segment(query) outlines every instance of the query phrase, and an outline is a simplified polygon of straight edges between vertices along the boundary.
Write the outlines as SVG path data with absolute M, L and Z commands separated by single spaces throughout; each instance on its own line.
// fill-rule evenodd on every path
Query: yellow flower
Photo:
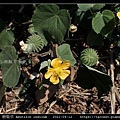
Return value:
M 117 16 L 120 20 L 120 12 L 117 12 Z
M 60 78 L 62 80 L 64 80 L 69 76 L 70 72 L 70 70 L 66 70 L 70 67 L 70 61 L 66 60 L 68 61 L 62 62 L 63 61 L 59 58 L 56 58 L 51 61 L 51 66 L 54 68 L 49 68 L 47 72 L 46 72 L 44 76 L 46 79 L 50 78 L 50 82 L 52 82 L 54 84 L 58 84 L 60 82 Z

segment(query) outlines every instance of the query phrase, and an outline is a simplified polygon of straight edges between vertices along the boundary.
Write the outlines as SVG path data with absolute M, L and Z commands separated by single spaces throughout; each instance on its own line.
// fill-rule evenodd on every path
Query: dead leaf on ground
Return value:
M 52 85 L 44 84 L 43 84 L 42 88 L 37 90 L 35 93 L 35 96 L 38 103 L 40 105 L 44 103 L 49 99 L 55 94 L 59 87 L 58 83 L 57 85 L 54 85 L 50 84 Z

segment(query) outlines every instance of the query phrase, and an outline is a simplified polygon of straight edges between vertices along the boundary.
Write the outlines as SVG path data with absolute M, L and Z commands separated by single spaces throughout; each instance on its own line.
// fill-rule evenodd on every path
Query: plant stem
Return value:
M 26 5 L 22 5 L 20 9 L 19 8 L 19 13 L 22 13 L 25 6 Z
M 115 114 L 115 101 L 116 103 L 115 91 L 114 78 L 114 69 L 115 69 L 113 61 L 113 47 L 111 47 L 110 50 L 111 50 L 110 57 L 110 66 L 111 78 L 113 85 L 110 92 L 111 104 L 111 114 Z M 111 46 L 112 46 L 112 45 L 111 44 Z

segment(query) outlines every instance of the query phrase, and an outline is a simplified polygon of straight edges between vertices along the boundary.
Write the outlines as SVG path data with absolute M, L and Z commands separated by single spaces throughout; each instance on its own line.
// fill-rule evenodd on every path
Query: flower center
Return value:
M 56 67 L 54 71 L 58 76 L 62 71 L 62 70 L 59 66 L 57 69 Z

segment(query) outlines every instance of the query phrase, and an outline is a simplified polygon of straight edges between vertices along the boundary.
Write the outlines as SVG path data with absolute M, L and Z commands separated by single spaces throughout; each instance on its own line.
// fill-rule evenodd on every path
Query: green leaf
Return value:
M 99 10 L 105 6 L 105 4 L 94 4 L 92 8 L 92 10 Z
M 17 63 L 7 64 L 3 64 L 1 65 L 2 69 L 3 73 L 2 71 L 3 75 L 4 81 L 3 81 L 5 86 L 10 87 L 15 87 L 17 85 L 20 75 L 20 65 L 18 61 L 15 62 Z
M 50 67 L 51 60 L 49 58 L 48 61 L 43 61 L 40 65 L 39 71 L 42 69 L 46 67 Z
M 82 11 L 86 12 L 86 11 L 91 9 L 94 10 L 99 10 L 105 6 L 105 4 L 77 4 L 78 6 L 78 11 Z
M 8 62 L 12 62 L 18 58 L 17 54 L 16 54 L 16 49 L 13 46 L 7 46 L 2 50 L 2 52 L 0 53 L 0 59 L 1 61 L 0 61 L 1 64 L 1 62 L 4 63 L 5 61 L 7 62 L 8 61 Z M 6 61 L 7 60 L 7 61 Z
M 103 40 L 104 40 L 102 35 L 101 34 L 97 34 L 92 30 L 91 30 L 87 37 L 87 43 L 90 47 L 96 45 L 101 46 L 103 42 Z
M 3 80 L 3 84 L 8 87 L 15 87 L 17 84 L 19 80 L 20 74 L 21 74 L 19 61 L 17 60 L 18 56 L 16 55 L 16 51 L 14 47 L 12 46 L 7 46 L 9 47 L 5 47 L 0 54 L 0 61 L 2 72 Z
M 96 87 L 98 90 L 98 98 L 102 97 L 101 96 L 109 91 L 110 91 L 110 90 L 112 86 L 112 82 L 111 77 L 106 74 L 95 69 L 91 67 L 84 65 L 80 67 L 79 68 L 77 72 L 77 78 L 75 80 L 76 83 L 80 86 L 86 89 L 91 89 L 92 87 Z
M 62 60 L 63 62 L 67 60 L 70 60 L 71 66 L 75 66 L 73 65 L 77 62 L 76 61 L 71 51 L 70 46 L 69 44 L 63 44 L 59 46 L 57 52 L 58 50 L 58 55 Z
M 93 4 L 77 4 L 78 6 L 78 10 L 80 11 L 84 11 L 84 12 L 90 9 L 95 5 Z
M 2 48 L 9 45 L 12 45 L 14 41 L 15 37 L 14 39 L 14 35 L 13 32 L 9 30 L 9 31 L 5 29 L 0 33 L 0 49 L 4 49 Z
M 53 4 L 40 4 L 35 10 L 33 15 L 32 17 L 32 21 L 35 29 L 40 36 L 44 38 L 46 45 L 47 43 L 46 36 L 43 35 L 45 35 L 44 32 L 48 32 L 51 36 L 52 37 L 54 38 L 57 43 L 62 43 L 64 41 L 66 33 L 68 33 L 70 25 L 70 15 L 66 9 L 63 9 L 59 10 L 59 7 L 57 5 Z
M 111 12 L 113 11 L 108 10 L 104 10 L 102 13 L 98 12 L 92 20 L 92 27 L 94 31 L 98 34 L 102 34 L 102 35 L 107 37 L 109 33 L 111 33 L 113 30 L 115 26 L 115 17 L 113 13 Z

